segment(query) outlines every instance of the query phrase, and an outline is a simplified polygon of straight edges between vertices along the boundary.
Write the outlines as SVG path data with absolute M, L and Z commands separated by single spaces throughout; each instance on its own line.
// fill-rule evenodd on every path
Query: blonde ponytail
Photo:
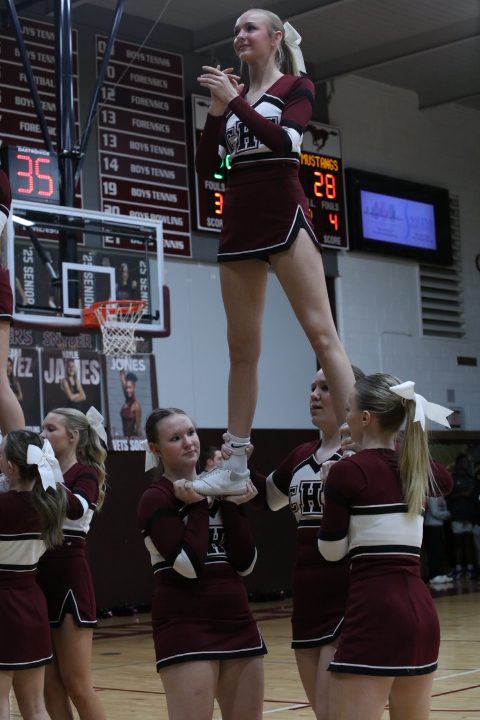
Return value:
M 408 506 L 409 513 L 421 513 L 430 487 L 436 487 L 431 465 L 431 458 L 429 450 L 427 433 L 422 428 L 420 422 L 414 422 L 415 412 L 415 400 L 404 400 L 406 420 L 399 453 L 399 471 L 402 483 L 402 488 L 405 501 Z
M 359 410 L 367 410 L 375 415 L 382 430 L 398 433 L 405 422 L 405 428 L 400 442 L 399 463 L 398 469 L 400 477 L 403 498 L 409 513 L 416 514 L 421 513 L 430 483 L 435 487 L 432 470 L 427 436 L 419 422 L 414 422 L 415 410 L 415 401 L 407 400 L 393 393 L 390 388 L 399 384 L 399 380 L 388 374 L 378 373 L 361 378 L 354 386 Z

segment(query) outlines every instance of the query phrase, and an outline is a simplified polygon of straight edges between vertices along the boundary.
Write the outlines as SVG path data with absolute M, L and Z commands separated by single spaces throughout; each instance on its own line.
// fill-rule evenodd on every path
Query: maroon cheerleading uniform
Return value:
M 49 621 L 52 627 L 59 627 L 66 613 L 71 613 L 78 627 L 95 627 L 97 623 L 96 616 L 96 605 L 92 577 L 85 555 L 86 538 L 98 498 L 99 490 L 98 476 L 94 468 L 77 462 L 64 475 L 65 486 L 69 490 L 67 516 L 63 527 L 64 541 L 62 545 L 47 551 L 39 564 L 37 580 L 47 599 Z
M 143 493 L 138 510 L 139 526 L 149 552 L 154 573 L 155 587 L 152 605 L 152 623 L 157 671 L 166 666 L 178 663 L 199 660 L 221 660 L 260 655 L 266 652 L 265 645 L 249 608 L 246 590 L 241 576 L 249 573 L 255 564 L 256 552 L 247 522 L 240 508 L 233 503 L 223 500 L 203 500 L 186 506 L 175 497 L 172 482 L 161 476 Z
M 296 649 L 316 647 L 333 642 L 340 633 L 346 601 L 348 585 L 348 566 L 346 557 L 334 563 L 327 562 L 318 552 L 316 539 L 323 515 L 324 501 L 324 482 L 319 479 L 321 465 L 316 461 L 315 454 L 321 443 L 317 440 L 300 445 L 291 452 L 263 484 L 258 473 L 252 472 L 252 480 L 259 490 L 259 497 L 264 499 L 269 509 L 276 510 L 288 505 L 298 523 L 293 581 L 292 648 Z M 341 456 L 335 452 L 329 460 L 339 460 Z
M 224 195 L 223 218 L 218 260 L 227 261 L 257 258 L 267 260 L 271 254 L 287 250 L 296 238 L 300 229 L 304 228 L 315 244 L 319 246 L 312 227 L 306 198 L 298 176 L 301 145 L 304 129 L 311 117 L 314 98 L 314 84 L 307 78 L 283 74 L 252 106 L 241 95 L 231 101 L 224 116 L 208 116 L 197 150 L 196 165 L 198 174 L 205 177 L 212 176 L 218 169 L 220 158 L 230 157 L 231 169 L 228 175 L 228 186 Z
M 13 304 L 13 296 L 8 274 L 7 270 L 0 265 L 0 322 L 12 322 Z M 0 235 L 2 235 L 10 213 L 12 199 L 10 185 L 6 173 L 0 169 Z
M 326 505 L 318 542 L 319 550 L 329 559 L 336 559 L 348 553 L 351 564 L 349 590 L 344 622 L 337 650 L 329 669 L 336 672 L 383 676 L 410 676 L 434 672 L 437 666 L 440 637 L 439 622 L 432 598 L 420 575 L 420 551 L 422 539 L 423 519 L 421 514 L 410 514 L 403 499 L 396 451 L 385 449 L 369 449 L 342 460 L 331 468 L 325 490 Z M 451 476 L 441 465 L 434 464 L 435 479 L 442 494 L 451 488 Z
M 46 602 L 43 594 L 35 581 L 38 560 L 45 551 L 45 545 L 41 536 L 41 520 L 32 502 L 31 492 L 6 491 L 0 494 L 0 671 L 8 671 L 34 668 L 50 663 L 52 659 L 52 652 Z

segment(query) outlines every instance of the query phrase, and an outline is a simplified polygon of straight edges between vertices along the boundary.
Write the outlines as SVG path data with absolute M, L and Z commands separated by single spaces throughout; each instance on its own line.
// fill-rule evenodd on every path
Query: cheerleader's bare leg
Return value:
M 160 669 L 159 673 L 166 695 L 168 715 L 169 720 L 212 720 L 216 686 L 218 681 L 220 661 L 195 661 L 176 664 Z
M 220 274 L 222 295 L 227 321 L 227 335 L 230 360 L 230 367 L 228 387 L 228 432 L 239 444 L 222 468 L 217 468 L 193 482 L 194 491 L 204 495 L 242 494 L 246 491 L 247 467 L 247 449 L 257 401 L 258 389 L 257 369 L 261 348 L 261 331 L 267 284 L 268 263 L 259 259 L 220 263 Z M 232 470 L 231 480 L 224 476 Z
M 35 668 L 16 671 L 14 674 L 14 690 L 21 716 L 25 720 L 50 720 L 45 706 L 43 690 L 44 688 L 44 676 L 45 666 Z M 5 717 L 9 718 L 9 714 Z M 3 720 L 3 715 L 0 716 Z
M 292 307 L 316 354 L 319 363 L 326 377 L 339 425 L 343 423 L 345 418 L 347 398 L 354 384 L 354 378 L 350 362 L 338 336 L 333 320 L 326 285 L 322 259 L 319 250 L 313 243 L 305 230 L 301 229 L 296 239 L 289 249 L 284 252 L 270 256 L 270 262 L 287 296 Z
M 394 678 L 390 677 L 372 676 L 338 673 L 331 673 L 329 699 L 330 719 L 335 720 L 381 720 L 386 706 Z M 406 716 L 401 720 L 410 720 Z
M 329 720 L 329 714 L 328 699 L 330 675 L 327 669 L 335 653 L 335 647 L 331 645 L 324 645 L 316 648 L 295 649 L 295 653 L 296 661 L 299 673 L 304 689 L 313 711 L 314 711 L 316 720 Z
M 264 683 L 263 664 L 263 656 L 225 660 L 220 663 L 220 672 L 216 696 L 221 710 L 222 720 L 261 720 L 263 716 Z
M 412 677 L 396 677 L 392 686 L 389 699 L 390 713 L 390 720 L 428 720 L 430 713 L 431 699 L 434 673 L 425 674 Z

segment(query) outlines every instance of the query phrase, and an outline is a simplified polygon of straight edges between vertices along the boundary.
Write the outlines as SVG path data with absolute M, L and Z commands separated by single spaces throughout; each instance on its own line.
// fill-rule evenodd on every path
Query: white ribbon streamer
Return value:
M 421 395 L 414 392 L 415 384 L 413 381 L 407 381 L 389 388 L 395 394 L 406 399 L 415 401 L 415 413 L 414 422 L 420 422 L 422 429 L 425 430 L 425 419 L 427 418 L 444 426 L 450 428 L 450 425 L 447 419 L 448 416 L 453 413 L 453 410 L 428 401 Z
M 295 59 L 298 70 L 306 74 L 306 69 L 304 60 L 300 45 L 302 39 L 300 35 L 289 22 L 284 22 L 284 36 L 285 42 L 290 49 Z
M 150 447 L 148 440 L 142 440 L 140 443 L 140 448 L 145 451 L 146 455 L 145 456 L 145 472 L 158 467 L 159 463 L 158 457 L 153 452 Z
M 107 444 L 107 434 L 104 425 L 104 418 L 100 413 L 95 407 L 91 406 L 87 412 L 86 415 L 88 421 L 93 430 L 98 434 L 105 444 Z
M 56 489 L 57 483 L 63 483 L 63 476 L 59 464 L 49 440 L 45 439 L 42 448 L 32 444 L 28 445 L 27 452 L 27 464 L 37 464 L 43 488 L 46 491 L 49 487 Z

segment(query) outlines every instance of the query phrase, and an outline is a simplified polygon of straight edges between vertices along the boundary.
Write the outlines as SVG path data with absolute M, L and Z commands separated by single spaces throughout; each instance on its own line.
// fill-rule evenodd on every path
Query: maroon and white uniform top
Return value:
M 319 475 L 321 467 L 316 458 L 316 453 L 321 443 L 316 440 L 301 445 L 294 449 L 282 462 L 276 470 L 267 477 L 266 484 L 266 500 L 270 509 L 277 510 L 288 505 L 298 524 L 298 545 L 300 554 L 302 546 L 310 547 L 310 539 L 303 540 L 303 536 L 308 534 L 300 531 L 312 528 L 317 533 L 323 516 L 324 502 L 324 482 L 319 479 Z M 341 459 L 341 455 L 336 452 L 328 459 L 334 461 Z M 308 533 L 309 538 L 313 537 Z
M 283 75 L 251 106 L 242 95 L 232 100 L 225 115 L 216 117 L 208 114 L 197 152 L 196 165 L 198 173 L 202 176 L 209 176 L 218 169 L 218 155 L 222 159 L 229 153 L 232 167 L 245 166 L 255 163 L 259 169 L 263 165 L 267 166 L 273 161 L 288 160 L 299 165 L 300 152 L 304 129 L 311 117 L 315 91 L 313 83 L 308 78 L 288 75 Z
M 151 559 L 155 580 L 155 586 L 152 604 L 152 625 L 157 670 L 173 664 L 195 661 L 236 659 L 264 654 L 266 649 L 248 605 L 248 598 L 242 577 L 252 570 L 256 557 L 256 550 L 242 508 L 227 500 L 205 499 L 186 506 L 175 497 L 172 484 L 168 479 L 161 477 L 154 481 L 141 498 L 138 510 L 139 526 Z
M 422 541 L 423 518 L 421 513 L 409 513 L 403 498 L 396 451 L 387 449 L 368 449 L 342 460 L 331 468 L 325 489 L 325 512 L 318 538 L 318 549 L 327 560 L 335 561 L 348 556 L 351 564 L 349 590 L 344 623 L 337 651 L 329 669 L 336 672 L 395 676 L 425 674 L 436 670 L 440 636 L 437 614 L 429 592 L 420 576 L 420 552 Z M 443 466 L 433 463 L 433 469 L 439 492 L 446 493 L 451 485 L 451 477 Z
M 94 468 L 78 462 L 69 469 L 64 475 L 64 483 L 68 491 L 68 499 L 67 516 L 63 526 L 65 541 L 69 543 L 75 541 L 84 543 L 89 530 L 98 499 L 99 493 L 99 485 L 97 473 Z
M 37 580 L 47 599 L 49 619 L 52 627 L 58 627 L 63 621 L 64 615 L 72 613 L 77 626 L 90 628 L 96 626 L 96 602 L 91 574 L 85 555 L 86 539 L 99 496 L 99 483 L 97 473 L 93 467 L 77 462 L 64 475 L 64 480 L 67 491 L 67 516 L 63 525 L 64 540 L 63 544 L 47 551 L 40 562 Z
M 258 500 L 253 501 L 255 507 L 262 503 L 272 510 L 278 510 L 288 505 L 297 522 L 295 561 L 292 586 L 293 604 L 292 627 L 292 648 L 312 648 L 333 642 L 340 632 L 345 608 L 348 580 L 348 564 L 346 558 L 336 563 L 329 563 L 317 551 L 316 538 L 323 518 L 324 502 L 324 481 L 320 479 L 321 465 L 315 456 L 321 445 L 321 440 L 315 440 L 301 445 L 294 449 L 265 481 L 256 471 L 252 471 L 252 479 L 259 491 Z M 334 461 L 341 459 L 340 454 L 336 452 L 328 459 Z
M 45 545 L 41 535 L 42 526 L 40 517 L 32 502 L 32 492 L 19 492 L 11 490 L 0 493 L 0 671 L 12 671 L 32 668 L 49 664 L 52 659 L 52 652 L 47 610 L 45 599 L 36 581 L 37 563 L 45 551 Z
M 241 510 L 232 502 L 210 499 L 184 506 L 175 496 L 172 484 L 168 479 L 161 477 L 153 482 L 141 498 L 138 514 L 140 528 L 147 549 L 150 555 L 152 567 L 155 575 L 178 573 L 181 577 L 193 579 L 203 576 L 208 568 L 208 575 L 229 576 L 233 568 L 237 574 L 244 576 L 252 572 L 258 552 L 253 544 L 248 526 Z
M 0 492 L 0 574 L 2 578 L 9 577 L 13 580 L 17 577 L 35 573 L 38 561 L 47 548 L 41 536 L 41 525 L 39 516 L 31 501 L 31 492 L 10 491 Z
M 314 85 L 308 78 L 289 75 L 283 75 L 251 106 L 242 95 L 231 100 L 224 116 L 215 117 L 208 114 L 196 153 L 196 170 L 201 177 L 210 177 L 217 171 L 221 159 L 230 156 L 231 170 L 227 176 L 227 187 L 225 192 L 218 257 L 219 262 L 256 258 L 268 261 L 271 255 L 288 250 L 296 239 L 301 229 L 305 230 L 315 245 L 320 247 L 311 223 L 308 203 L 299 178 L 300 148 L 304 130 L 311 116 L 314 98 Z

